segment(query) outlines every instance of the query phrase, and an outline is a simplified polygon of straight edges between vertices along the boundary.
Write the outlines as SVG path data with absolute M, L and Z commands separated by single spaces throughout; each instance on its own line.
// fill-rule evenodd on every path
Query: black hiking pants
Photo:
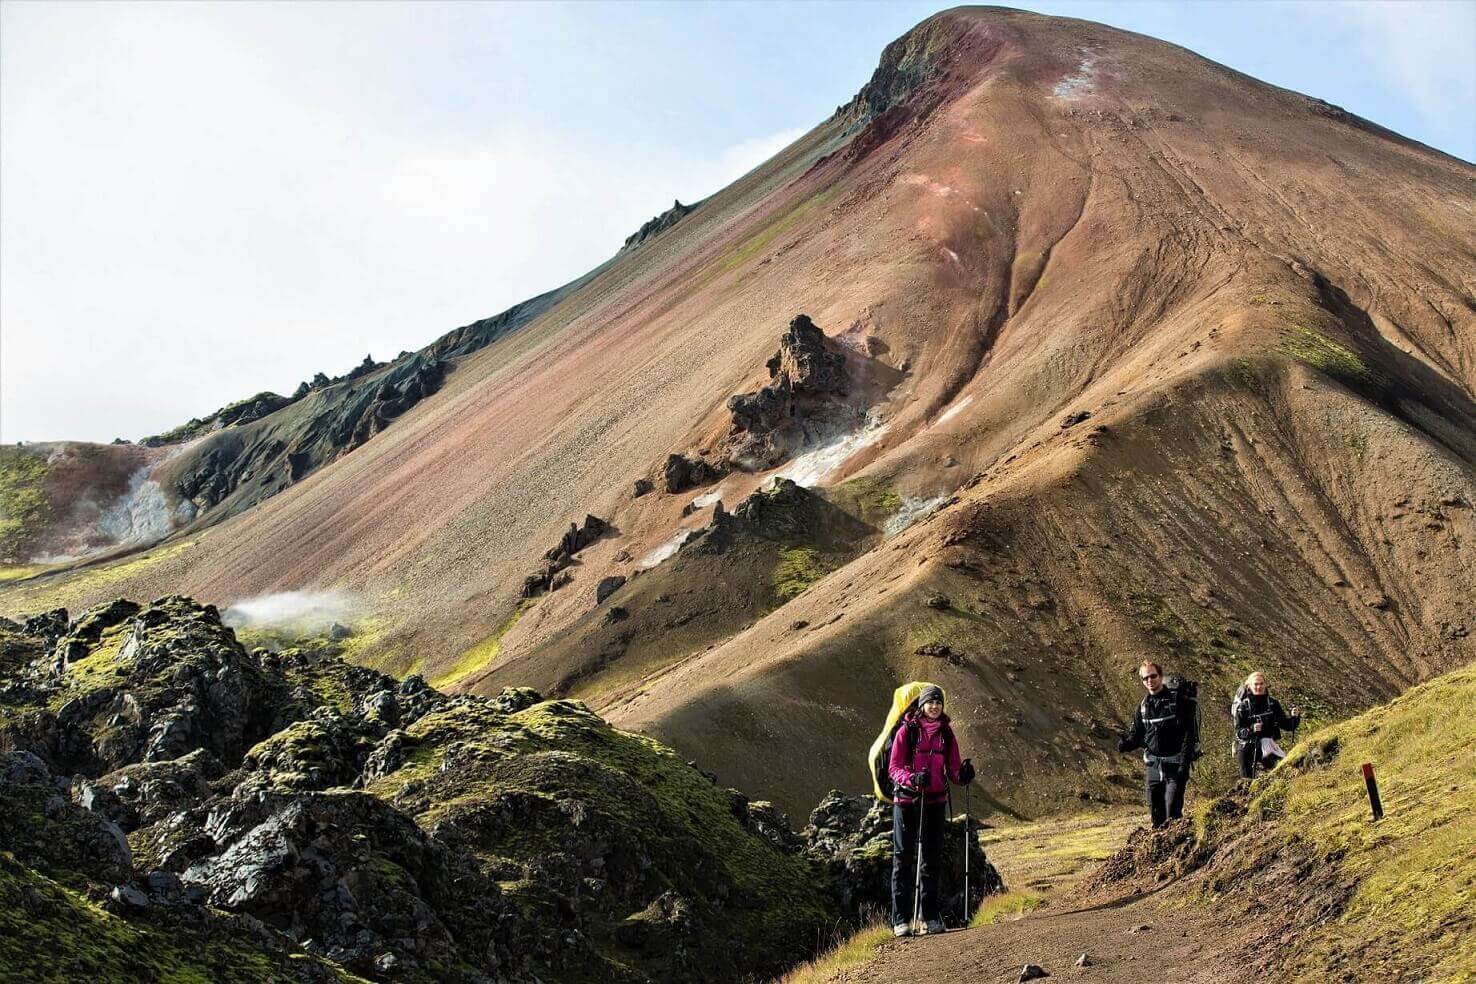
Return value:
M 1238 750 L 1238 758 L 1241 777 L 1246 778 L 1253 777 L 1260 741 L 1259 737 L 1241 746 Z M 1259 756 L 1259 761 L 1263 768 L 1268 771 L 1281 761 L 1283 756 L 1271 754 Z
M 917 856 L 915 852 L 919 842 L 919 806 L 915 803 L 893 803 L 893 850 L 891 908 L 891 925 L 910 922 L 914 914 L 914 889 L 917 876 Z M 922 870 L 921 913 L 924 921 L 940 919 L 939 878 L 942 867 L 942 841 L 947 809 L 947 803 L 926 803 L 922 808 L 921 824 Z
M 1155 780 L 1150 769 L 1146 783 L 1146 788 L 1153 828 L 1163 827 L 1169 820 L 1182 818 L 1184 797 L 1190 770 L 1186 766 L 1164 765 L 1161 769 L 1162 778 Z

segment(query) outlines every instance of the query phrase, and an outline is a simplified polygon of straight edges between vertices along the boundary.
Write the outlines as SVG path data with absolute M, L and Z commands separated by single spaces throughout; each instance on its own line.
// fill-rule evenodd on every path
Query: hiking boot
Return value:
M 891 927 L 895 938 L 909 937 L 913 935 L 912 926 L 907 923 L 900 922 Z
M 935 919 L 927 921 L 922 932 L 927 935 L 942 934 L 946 932 L 945 927 L 941 920 Z

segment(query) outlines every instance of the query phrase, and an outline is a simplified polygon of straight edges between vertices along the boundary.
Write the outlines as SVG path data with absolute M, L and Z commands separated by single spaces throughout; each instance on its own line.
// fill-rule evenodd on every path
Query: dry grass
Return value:
M 834 949 L 791 971 L 779 980 L 778 984 L 824 984 L 846 980 L 846 972 L 869 963 L 881 944 L 892 938 L 891 930 L 883 923 L 876 923 L 868 926 L 850 936 L 839 941 Z

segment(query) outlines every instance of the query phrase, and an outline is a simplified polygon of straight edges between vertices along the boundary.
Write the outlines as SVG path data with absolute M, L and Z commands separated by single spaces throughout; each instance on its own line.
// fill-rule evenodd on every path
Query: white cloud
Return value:
M 795 130 L 746 140 L 715 154 L 699 154 L 679 143 L 606 146 L 600 138 L 531 124 L 510 113 L 486 121 L 470 135 L 405 130 L 378 119 L 377 79 L 339 62 L 315 64 L 337 37 L 296 38 L 299 60 L 270 48 L 281 33 L 255 38 L 201 7 L 61 6 L 6 5 L 0 95 L 0 440 L 139 438 L 264 388 L 285 392 L 314 371 L 344 372 L 369 352 L 383 359 L 578 276 L 613 254 L 628 234 L 679 196 L 686 202 L 708 195 L 799 135 Z M 427 100 L 455 100 L 455 93 L 426 93 Z

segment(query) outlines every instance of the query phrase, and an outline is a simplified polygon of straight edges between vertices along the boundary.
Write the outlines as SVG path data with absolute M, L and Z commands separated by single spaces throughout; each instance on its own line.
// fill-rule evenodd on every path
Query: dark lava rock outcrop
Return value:
M 756 471 L 776 466 L 817 435 L 850 429 L 860 423 L 863 413 L 844 401 L 850 390 L 847 361 L 806 314 L 797 315 L 781 337 L 779 351 L 766 362 L 771 381 L 757 391 L 731 396 L 727 405 L 732 417 L 732 429 L 725 446 L 727 462 L 743 470 Z
M 416 675 L 399 681 L 340 659 L 336 644 L 321 639 L 276 653 L 244 649 L 213 607 L 172 596 L 142 607 L 116 601 L 80 615 L 0 623 L 0 651 L 8 654 L 0 687 L 0 868 L 0 957 L 23 978 L 57 971 L 144 980 L 188 972 L 219 980 L 331 980 L 346 972 L 378 980 L 551 981 L 737 980 L 775 974 L 809 954 L 820 927 L 833 925 L 840 910 L 859 914 L 873 870 L 858 863 L 878 834 L 873 819 L 831 808 L 803 841 L 773 807 L 721 786 L 654 740 L 616 731 L 578 701 L 548 700 L 523 687 L 492 697 L 442 695 Z M 589 521 L 573 529 L 558 550 L 579 549 L 603 527 Z
M 182 442 L 212 431 L 257 420 L 290 404 L 306 393 L 308 384 L 304 383 L 293 397 L 285 397 L 268 390 L 228 405 L 204 418 L 194 418 L 182 425 L 162 434 L 145 438 L 138 443 L 148 448 Z
M 710 484 L 718 480 L 726 473 L 726 466 L 716 465 L 700 457 L 691 457 L 674 453 L 669 455 L 663 467 L 661 476 L 664 489 L 669 495 Z
M 684 205 L 678 200 L 674 200 L 673 207 L 647 221 L 633 234 L 626 239 L 622 250 L 630 250 L 646 242 L 674 225 L 697 208 L 701 202 L 690 205 Z
M 842 911 L 849 919 L 884 918 L 890 907 L 892 807 L 869 796 L 848 795 L 832 790 L 810 815 L 810 822 L 802 834 L 806 852 L 827 871 Z M 1004 882 L 979 845 L 974 821 L 967 832 L 962 816 L 948 820 L 944 828 L 941 910 L 945 924 L 951 928 L 963 926 L 964 847 L 968 844 L 969 887 L 968 912 L 974 912 L 986 895 L 1004 892 Z
M 367 372 L 330 381 L 305 393 L 281 413 L 259 422 L 262 426 L 234 427 L 215 433 L 207 443 L 182 456 L 178 464 L 167 465 L 164 472 L 180 496 L 189 500 L 203 513 L 239 496 L 243 499 L 229 510 L 258 501 L 299 480 L 336 457 L 357 448 L 441 385 L 447 365 L 435 356 L 418 354 L 405 357 L 386 367 L 370 362 Z
M 574 557 L 578 552 L 604 535 L 610 528 L 610 524 L 601 518 L 587 514 L 583 526 L 573 522 L 558 544 L 545 552 L 543 566 L 525 578 L 521 593 L 522 598 L 531 598 L 562 587 L 572 579 L 566 570 L 573 562 Z

